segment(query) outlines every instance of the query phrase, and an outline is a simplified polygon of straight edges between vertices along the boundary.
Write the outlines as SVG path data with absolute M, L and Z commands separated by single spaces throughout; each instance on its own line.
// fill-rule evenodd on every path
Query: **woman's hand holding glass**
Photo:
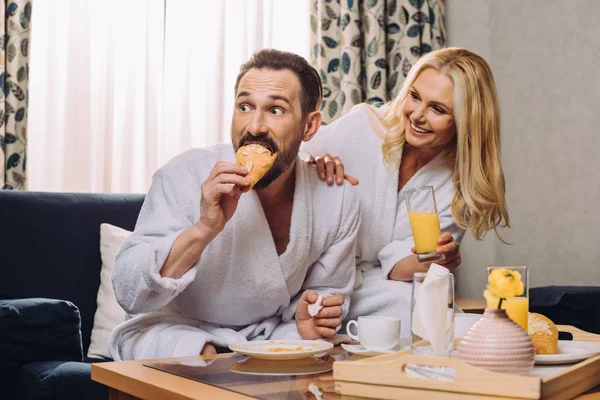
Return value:
M 444 232 L 438 237 L 437 241 L 439 245 L 435 250 L 436 254 L 440 255 L 445 254 L 445 260 L 440 260 L 436 261 L 436 264 L 441 265 L 451 270 L 452 270 L 459 266 L 461 262 L 460 249 L 460 245 L 449 232 Z M 410 249 L 414 253 L 412 254 L 417 254 L 414 246 Z

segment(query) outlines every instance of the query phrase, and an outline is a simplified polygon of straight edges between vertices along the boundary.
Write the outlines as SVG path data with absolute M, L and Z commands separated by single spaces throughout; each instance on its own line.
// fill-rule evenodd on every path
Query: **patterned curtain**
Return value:
M 315 0 L 311 9 L 311 62 L 320 72 L 324 87 L 324 99 L 321 109 L 325 123 L 330 122 L 347 112 L 355 105 L 362 102 L 381 104 L 393 98 L 415 59 L 422 54 L 444 46 L 446 38 L 444 19 L 445 8 L 442 0 Z
M 29 53 L 29 44 L 32 4 L 30 0 L 0 0 L 0 149 L 0 188 L 25 190 L 27 186 L 26 179 L 27 118 L 29 67 L 28 61 Z

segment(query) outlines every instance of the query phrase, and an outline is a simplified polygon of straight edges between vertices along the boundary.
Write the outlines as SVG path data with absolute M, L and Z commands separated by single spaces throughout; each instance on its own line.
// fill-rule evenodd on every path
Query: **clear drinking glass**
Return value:
M 441 234 L 440 224 L 439 219 L 433 186 L 425 186 L 419 188 L 410 190 L 406 192 L 406 198 L 408 214 L 415 245 L 418 262 L 423 263 L 445 260 L 445 254 L 439 255 L 434 252 L 438 245 L 437 240 Z
M 414 273 L 411 300 L 411 348 L 413 354 L 436 356 L 449 356 L 453 349 L 454 329 L 454 277 L 452 273 L 444 275 L 434 276 L 423 273 Z
M 495 269 L 502 268 L 519 272 L 524 286 L 524 291 L 522 295 L 503 300 L 501 308 L 506 310 L 509 317 L 523 328 L 527 333 L 528 329 L 528 321 L 529 297 L 528 293 L 529 289 L 529 272 L 527 266 L 507 266 L 503 267 L 487 267 L 488 276 Z M 487 308 L 498 308 L 499 298 L 495 298 L 491 294 L 486 295 Z

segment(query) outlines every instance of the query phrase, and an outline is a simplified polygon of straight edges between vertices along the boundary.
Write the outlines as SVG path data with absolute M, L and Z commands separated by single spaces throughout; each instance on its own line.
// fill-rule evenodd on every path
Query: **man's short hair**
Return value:
M 240 71 L 237 77 L 235 85 L 235 94 L 237 94 L 239 84 L 244 75 L 250 70 L 254 68 L 259 69 L 268 69 L 278 71 L 287 69 L 295 73 L 299 80 L 301 88 L 301 96 L 300 96 L 302 116 L 305 117 L 311 112 L 318 110 L 322 101 L 323 91 L 321 79 L 317 71 L 302 57 L 294 53 L 271 49 L 264 49 L 254 53 L 250 59 L 240 67 Z

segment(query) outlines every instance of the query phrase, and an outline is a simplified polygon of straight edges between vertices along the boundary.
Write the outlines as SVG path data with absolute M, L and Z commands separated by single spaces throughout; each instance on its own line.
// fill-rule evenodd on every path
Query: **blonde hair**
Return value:
M 468 50 L 459 48 L 446 48 L 428 53 L 420 58 L 411 69 L 401 87 L 397 96 L 388 106 L 381 121 L 386 130 L 384 142 L 382 147 L 384 159 L 388 166 L 398 168 L 400 161 L 399 152 L 405 143 L 404 121 L 402 107 L 411 87 L 418 76 L 425 69 L 432 68 L 450 78 L 454 82 L 453 109 L 457 138 L 448 145 L 454 147 L 453 155 L 455 162 L 453 178 L 455 193 L 452 203 L 452 215 L 457 225 L 464 229 L 471 229 L 475 238 L 480 241 L 488 230 L 493 229 L 498 237 L 504 242 L 497 231 L 497 226 L 510 227 L 510 222 L 505 197 L 505 182 L 501 164 L 500 151 L 500 110 L 495 83 L 490 67 L 482 57 Z

